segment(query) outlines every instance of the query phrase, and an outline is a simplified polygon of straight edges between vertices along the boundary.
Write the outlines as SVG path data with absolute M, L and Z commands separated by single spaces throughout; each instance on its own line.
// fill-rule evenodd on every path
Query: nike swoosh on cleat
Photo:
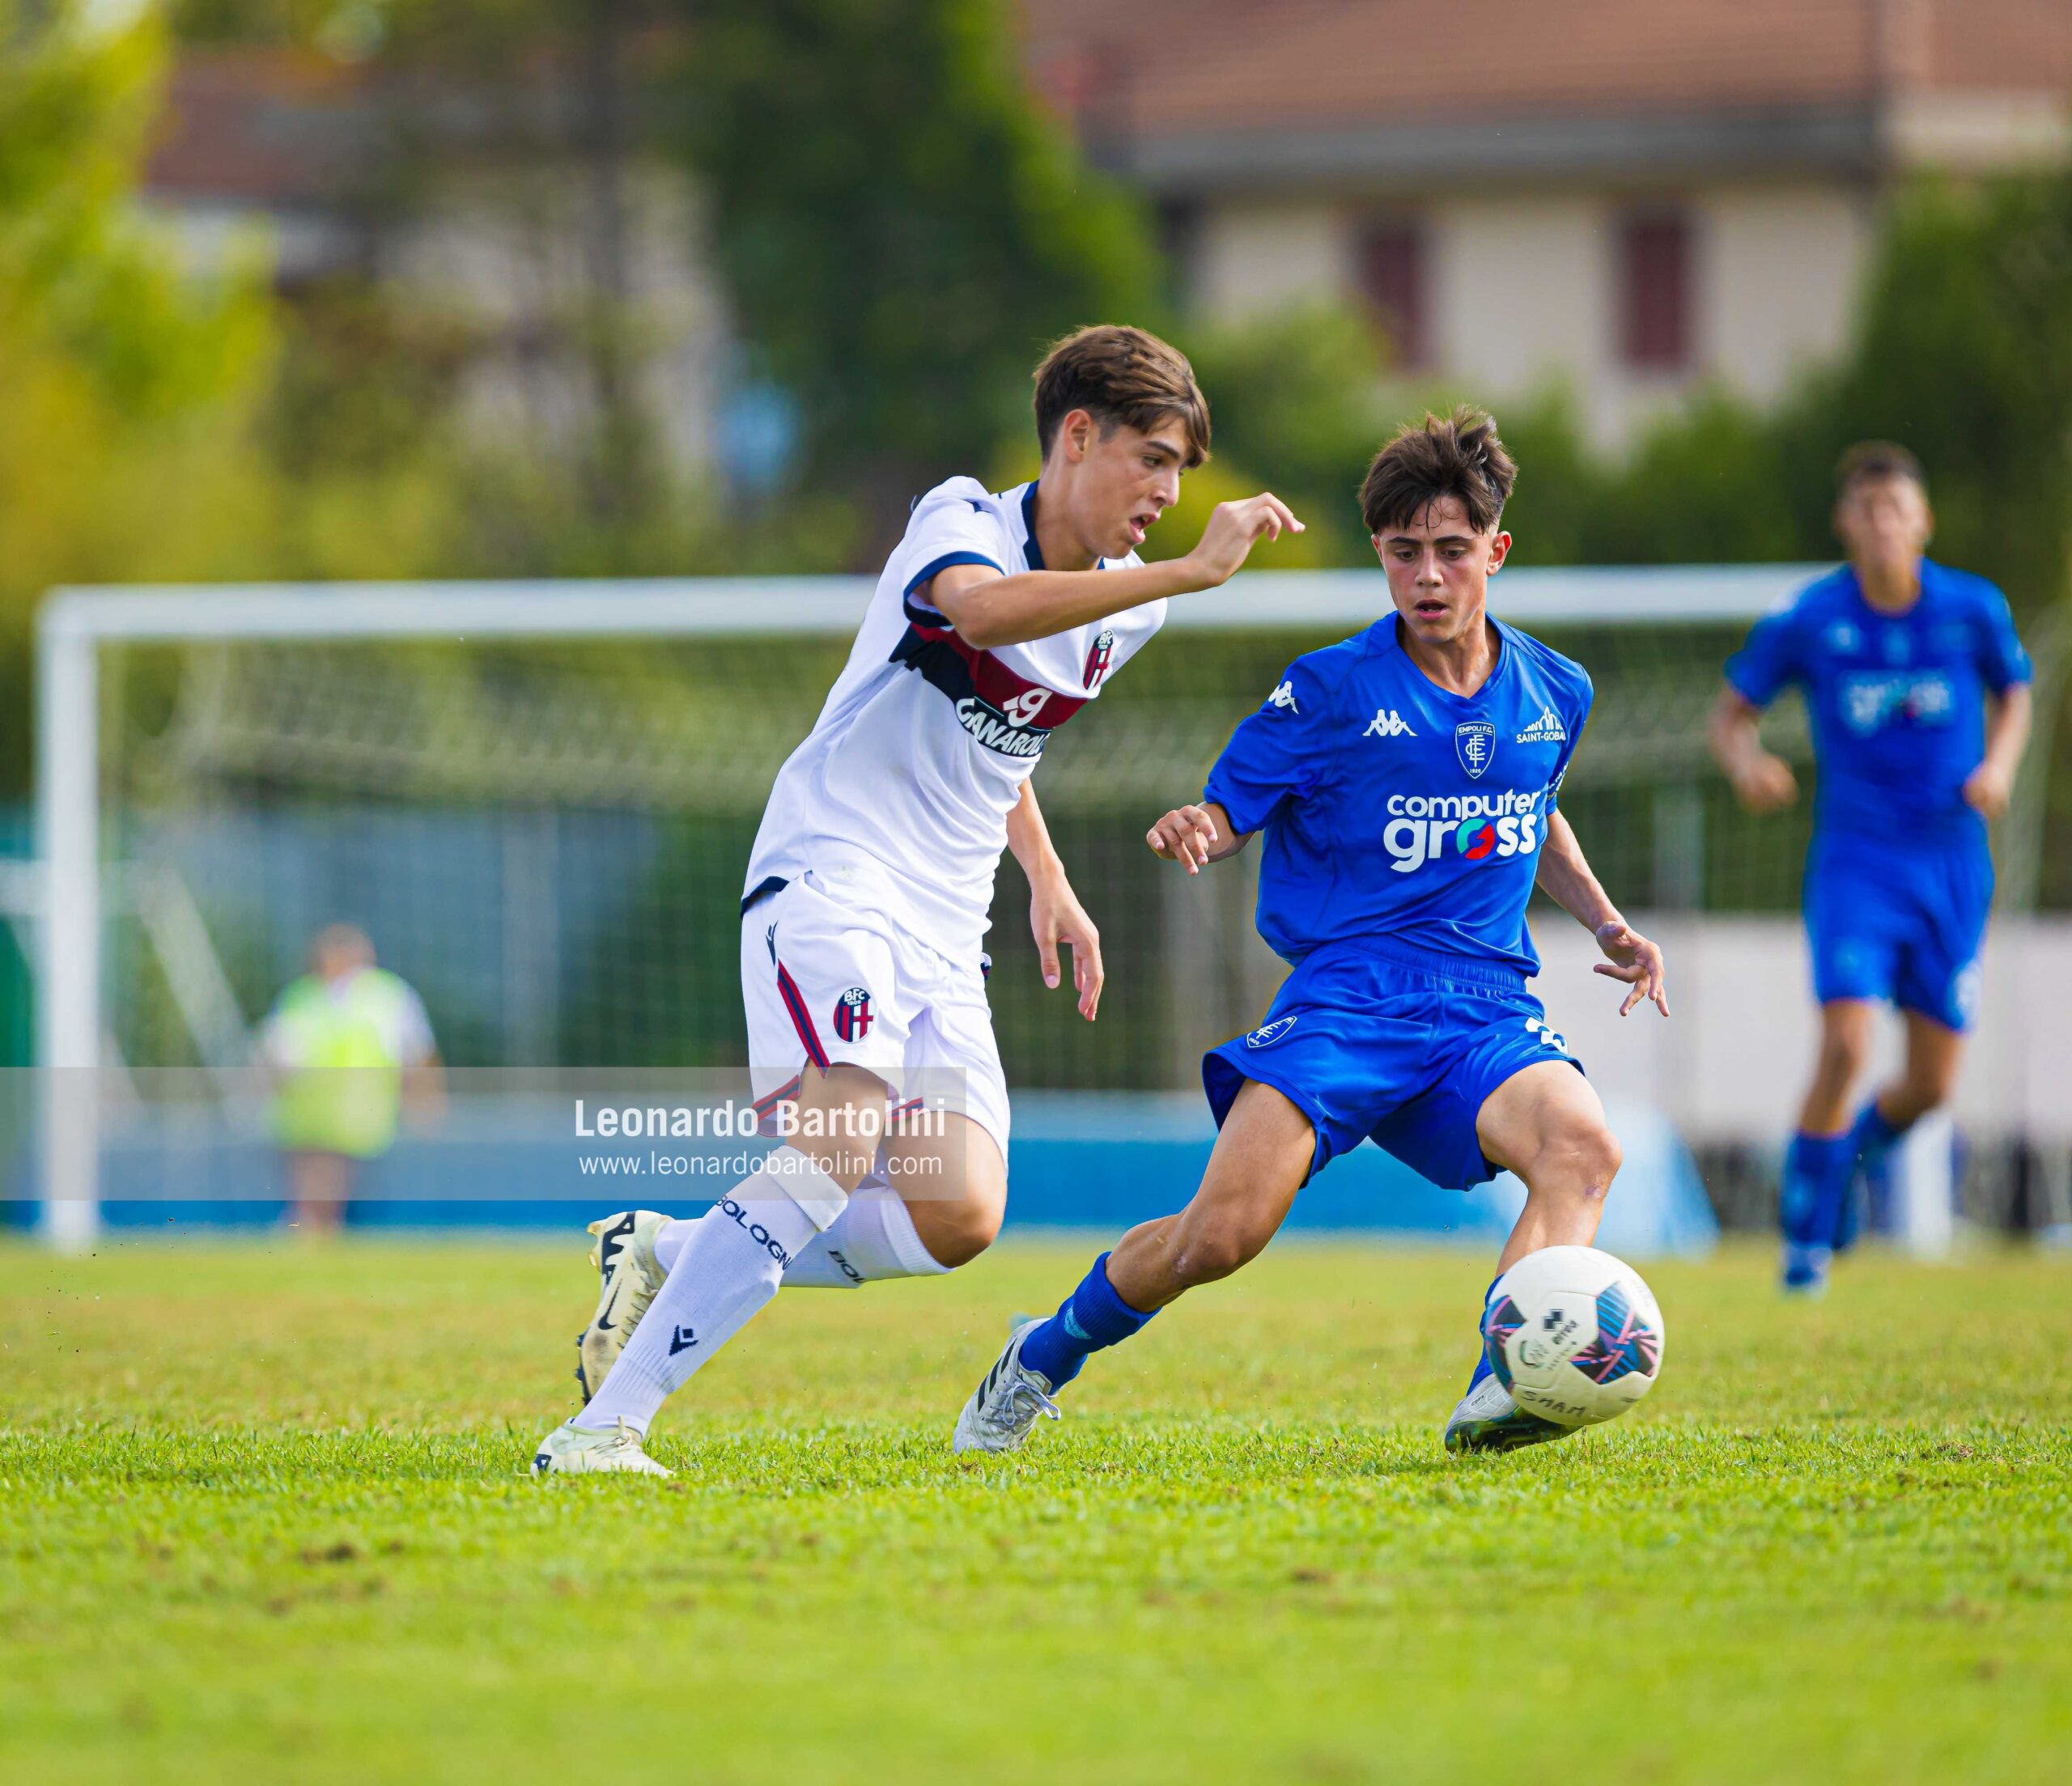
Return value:
M 615 1330 L 615 1324 L 608 1317 L 614 1312 L 619 1284 L 614 1284 L 610 1296 L 592 1325 L 596 1331 Z

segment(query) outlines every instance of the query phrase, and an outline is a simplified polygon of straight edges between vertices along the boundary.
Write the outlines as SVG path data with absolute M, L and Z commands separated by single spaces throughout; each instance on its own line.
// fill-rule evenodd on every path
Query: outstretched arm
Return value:
M 1051 636 L 1150 601 L 1218 587 L 1240 569 L 1255 542 L 1305 530 L 1284 504 L 1268 493 L 1216 506 L 1198 545 L 1182 558 L 1105 571 L 1033 571 L 1004 576 L 990 565 L 962 564 L 945 567 L 930 581 L 928 596 L 969 645 L 987 649 Z
M 1653 1000 L 1664 1016 L 1669 1015 L 1662 952 L 1658 946 L 1631 929 L 1613 905 L 1590 869 L 1569 821 L 1557 810 L 1551 815 L 1537 869 L 1537 884 L 1565 910 L 1592 931 L 1607 961 L 1595 965 L 1594 972 L 1626 982 L 1630 989 L 1620 1009 L 1622 1017 L 1645 999 Z
M 1188 805 L 1168 812 L 1147 832 L 1147 842 L 1156 856 L 1182 863 L 1191 874 L 1198 874 L 1204 865 L 1238 853 L 1248 844 L 1251 834 L 1234 832 L 1224 806 L 1212 800 L 1201 805 Z
M 1046 986 L 1055 989 L 1060 981 L 1059 944 L 1069 944 L 1073 954 L 1074 980 L 1079 1011 L 1086 1021 L 1094 1021 L 1105 975 L 1098 931 L 1074 894 L 1038 807 L 1031 782 L 1024 781 L 1017 805 L 1007 815 L 1008 843 L 1031 889 L 1030 923 Z

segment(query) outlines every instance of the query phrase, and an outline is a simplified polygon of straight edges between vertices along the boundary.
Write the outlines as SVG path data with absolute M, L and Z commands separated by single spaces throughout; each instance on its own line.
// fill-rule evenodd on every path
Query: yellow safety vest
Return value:
M 404 1008 L 414 995 L 399 978 L 379 969 L 365 969 L 338 991 L 313 974 L 292 982 L 280 996 L 274 1020 L 287 1063 L 272 1104 L 272 1128 L 279 1146 L 291 1151 L 330 1152 L 365 1160 L 382 1153 L 393 1143 L 398 1131 L 402 1067 L 395 1044 L 409 1022 Z

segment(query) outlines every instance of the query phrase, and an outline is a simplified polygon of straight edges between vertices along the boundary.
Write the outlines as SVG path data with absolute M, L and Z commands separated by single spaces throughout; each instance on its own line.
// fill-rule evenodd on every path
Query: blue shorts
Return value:
M 1500 965 L 1418 950 L 1385 938 L 1328 945 L 1303 959 L 1285 982 L 1261 1027 L 1206 1054 L 1202 1063 L 1205 1089 L 1219 1127 L 1247 1078 L 1273 1086 L 1309 1117 L 1316 1135 L 1311 1174 L 1368 1138 L 1438 1187 L 1464 1190 L 1495 1177 L 1499 1169 L 1484 1156 L 1475 1128 L 1480 1106 L 1495 1089 L 1521 1069 L 1548 1060 L 1576 1063 L 1519 973 Z
M 1994 879 L 1989 851 L 1978 840 L 1913 846 L 1902 851 L 1847 835 L 1817 838 L 1808 857 L 1804 891 L 1805 917 L 1817 997 L 1823 1003 L 1838 999 L 1888 1000 L 1959 1033 L 1969 1028 L 1974 1015 L 1978 979 L 1977 960 L 1991 905 Z

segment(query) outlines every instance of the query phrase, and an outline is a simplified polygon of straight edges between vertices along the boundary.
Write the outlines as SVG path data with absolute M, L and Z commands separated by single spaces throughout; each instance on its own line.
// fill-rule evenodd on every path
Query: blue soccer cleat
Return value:
M 1812 1299 L 1825 1293 L 1833 1251 L 1827 1245 L 1789 1241 L 1785 1242 L 1781 1286 L 1787 1295 Z

